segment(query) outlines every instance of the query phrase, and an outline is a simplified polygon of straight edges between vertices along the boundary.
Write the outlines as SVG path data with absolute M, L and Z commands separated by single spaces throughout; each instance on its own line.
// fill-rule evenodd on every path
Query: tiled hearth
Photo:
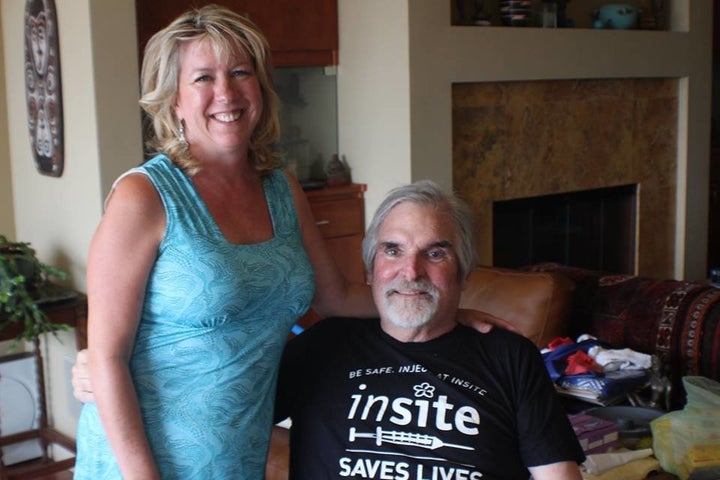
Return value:
M 675 240 L 678 101 L 678 81 L 674 79 L 612 79 L 467 83 L 453 85 L 453 187 L 472 207 L 476 215 L 478 234 L 477 248 L 481 263 L 492 265 L 492 201 L 502 200 L 638 183 L 637 248 L 637 273 L 660 278 L 672 277 Z

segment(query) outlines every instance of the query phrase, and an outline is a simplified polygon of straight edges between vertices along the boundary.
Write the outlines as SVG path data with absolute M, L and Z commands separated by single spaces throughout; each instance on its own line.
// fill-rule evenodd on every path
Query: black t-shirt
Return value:
M 276 409 L 276 419 L 292 418 L 290 476 L 294 480 L 310 480 L 351 478 L 385 480 L 452 480 L 529 479 L 527 467 L 565 461 L 583 462 L 584 456 L 546 371 L 539 350 L 526 338 L 498 328 L 485 335 L 462 325 L 438 338 L 422 343 L 402 343 L 383 333 L 378 320 L 334 318 L 324 320 L 289 342 L 281 364 Z

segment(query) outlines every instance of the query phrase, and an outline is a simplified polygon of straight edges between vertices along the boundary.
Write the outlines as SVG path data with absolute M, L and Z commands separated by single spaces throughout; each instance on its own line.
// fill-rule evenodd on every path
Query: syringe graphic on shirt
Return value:
M 355 427 L 351 427 L 349 433 L 349 438 L 350 442 L 354 442 L 356 438 L 370 438 L 375 439 L 376 445 L 380 446 L 383 442 L 404 445 L 415 446 L 431 450 L 434 450 L 441 447 L 447 447 L 468 450 L 475 450 L 471 447 L 445 442 L 436 436 L 414 433 L 394 431 L 383 431 L 382 427 L 377 427 L 374 433 L 358 433 Z

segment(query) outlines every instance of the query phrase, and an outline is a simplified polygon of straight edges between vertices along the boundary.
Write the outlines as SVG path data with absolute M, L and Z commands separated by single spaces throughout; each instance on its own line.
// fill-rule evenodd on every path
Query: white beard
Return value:
M 426 325 L 436 314 L 439 304 L 439 292 L 431 283 L 426 281 L 410 282 L 402 280 L 397 280 L 386 286 L 384 291 L 383 302 L 387 319 L 390 323 L 399 328 L 408 329 L 417 328 Z M 425 292 L 421 295 L 409 296 L 398 295 L 395 291 L 409 291 Z

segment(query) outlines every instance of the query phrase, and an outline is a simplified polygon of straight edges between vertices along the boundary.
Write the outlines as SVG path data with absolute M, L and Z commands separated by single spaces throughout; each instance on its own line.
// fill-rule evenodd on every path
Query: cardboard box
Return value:
M 585 454 L 592 454 L 605 453 L 619 448 L 619 428 L 614 422 L 589 415 L 580 413 L 578 414 L 568 415 L 576 435 Z

